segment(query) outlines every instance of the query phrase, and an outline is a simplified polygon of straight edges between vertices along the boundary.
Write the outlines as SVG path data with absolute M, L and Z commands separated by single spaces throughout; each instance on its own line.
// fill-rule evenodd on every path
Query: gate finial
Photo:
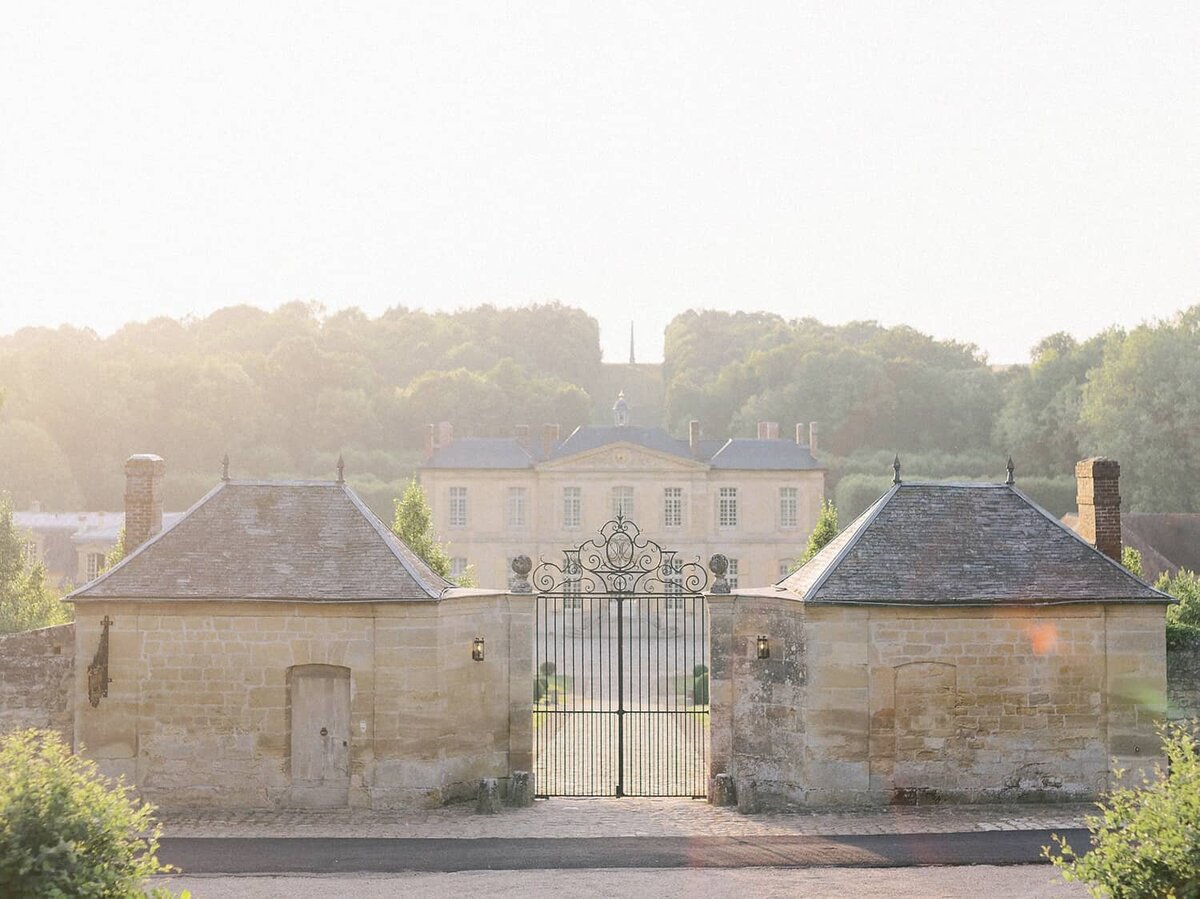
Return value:
M 510 591 L 514 593 L 531 593 L 532 589 L 528 576 L 532 568 L 532 563 L 529 556 L 522 554 L 515 557 L 511 563 L 511 569 L 514 574 L 513 583 Z
M 714 594 L 730 594 L 730 587 L 726 575 L 729 565 L 727 557 L 719 553 L 711 556 L 709 562 L 709 568 L 715 577 L 710 590 Z

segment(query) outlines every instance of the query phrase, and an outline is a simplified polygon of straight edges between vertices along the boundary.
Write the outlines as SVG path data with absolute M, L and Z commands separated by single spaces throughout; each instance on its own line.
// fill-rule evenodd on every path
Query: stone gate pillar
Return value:
M 733 607 L 736 597 L 728 593 L 709 593 L 706 598 L 707 630 L 709 637 L 709 750 L 708 793 L 710 801 L 718 794 L 713 781 L 717 774 L 731 773 L 733 738 L 733 690 L 732 671 Z

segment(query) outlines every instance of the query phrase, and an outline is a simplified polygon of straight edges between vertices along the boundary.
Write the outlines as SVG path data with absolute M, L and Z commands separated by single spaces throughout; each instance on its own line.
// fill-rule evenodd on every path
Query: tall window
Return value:
M 739 585 L 739 563 L 737 559 L 729 558 L 728 561 L 727 579 L 730 589 L 737 589 Z
M 664 492 L 663 523 L 665 527 L 680 527 L 683 523 L 683 505 L 682 488 L 676 487 L 665 487 Z
M 779 491 L 779 520 L 781 528 L 793 528 L 797 526 L 798 506 L 798 490 L 794 487 L 782 487 Z
M 467 526 L 468 518 L 467 487 L 449 487 L 449 528 L 463 528 Z
M 450 561 L 450 569 L 449 571 L 450 579 L 456 581 L 465 574 L 469 566 L 468 558 L 462 557 L 452 557 Z
M 563 487 L 563 525 L 567 528 L 577 528 L 581 526 L 582 509 L 581 488 L 577 487 Z
M 507 515 L 509 527 L 524 527 L 527 522 L 527 490 L 523 487 L 510 487 L 508 491 Z
M 97 577 L 103 569 L 106 558 L 104 553 L 88 553 L 87 560 L 87 577 L 89 581 Z
M 795 561 L 791 559 L 781 559 L 778 564 L 778 575 L 781 579 L 786 577 L 791 574 L 795 566 Z
M 721 487 L 719 491 L 718 510 L 718 526 L 725 528 L 738 526 L 738 491 L 736 487 Z
M 634 496 L 632 487 L 628 486 L 612 487 L 612 510 L 614 516 L 621 516 L 625 518 L 632 518 L 634 510 L 633 503 Z
M 36 539 L 31 536 L 25 540 L 24 553 L 24 558 L 27 565 L 32 566 L 39 561 L 37 547 Z

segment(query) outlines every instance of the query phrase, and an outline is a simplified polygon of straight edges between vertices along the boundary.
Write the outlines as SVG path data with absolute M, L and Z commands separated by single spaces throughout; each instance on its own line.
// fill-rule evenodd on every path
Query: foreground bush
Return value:
M 160 829 L 152 817 L 153 808 L 134 799 L 123 784 L 114 785 L 98 774 L 94 763 L 71 754 L 59 735 L 49 731 L 25 730 L 0 739 L 0 895 L 16 897 L 115 897 L 170 896 L 165 889 L 146 891 L 146 878 L 169 870 L 156 859 Z
M 1062 837 L 1053 837 L 1057 847 L 1042 850 L 1067 880 L 1088 884 L 1092 896 L 1131 899 L 1135 897 L 1171 897 L 1177 899 L 1200 897 L 1200 759 L 1193 727 L 1173 726 L 1164 733 L 1169 775 L 1156 766 L 1155 778 L 1144 778 L 1141 787 L 1115 789 L 1100 806 L 1102 815 L 1087 818 L 1094 848 L 1080 855 Z

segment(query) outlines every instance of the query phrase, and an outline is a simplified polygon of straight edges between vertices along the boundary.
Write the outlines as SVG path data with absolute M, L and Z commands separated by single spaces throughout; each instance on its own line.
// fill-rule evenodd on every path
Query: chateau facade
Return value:
M 620 513 L 667 549 L 677 551 L 681 560 L 721 553 L 729 557 L 731 585 L 773 583 L 787 575 L 804 549 L 824 498 L 825 470 L 813 455 L 816 426 L 796 428 L 796 440 L 780 439 L 778 423 L 760 422 L 756 439 L 702 440 L 699 422 L 691 422 L 687 439 L 677 439 L 662 429 L 632 426 L 624 396 L 617 398 L 612 426 L 581 426 L 563 440 L 557 425 L 546 425 L 536 438 L 527 427 L 518 427 L 513 437 L 455 439 L 448 423 L 429 427 L 420 478 L 432 508 L 435 531 L 449 544 L 453 577 L 473 566 L 479 584 L 503 584 L 511 576 L 510 561 L 520 554 L 555 559 Z

